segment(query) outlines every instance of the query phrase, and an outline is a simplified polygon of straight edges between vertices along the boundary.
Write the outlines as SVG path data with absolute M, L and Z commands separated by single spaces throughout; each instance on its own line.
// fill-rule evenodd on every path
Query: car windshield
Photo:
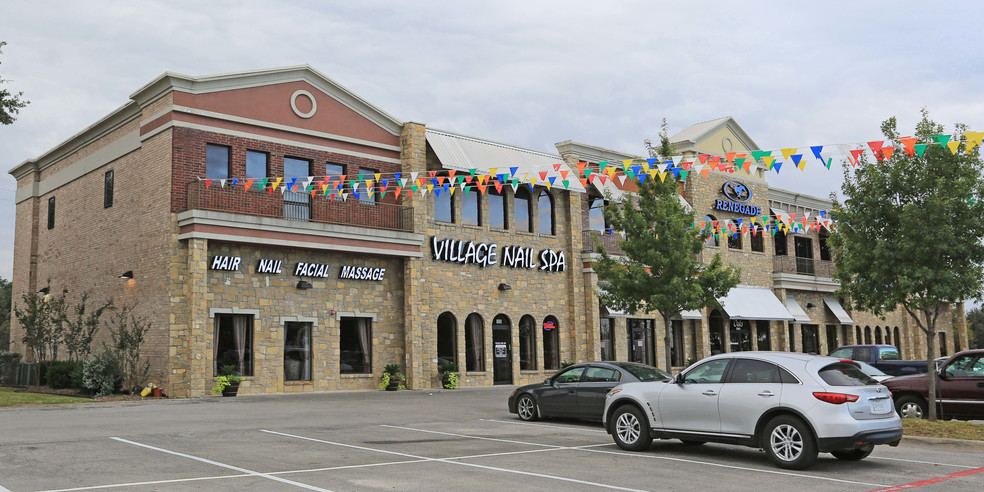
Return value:
M 876 385 L 879 383 L 866 374 L 857 366 L 849 362 L 838 362 L 827 366 L 821 369 L 818 374 L 826 383 L 832 386 L 861 386 Z
M 654 381 L 667 380 L 672 379 L 670 375 L 664 371 L 655 367 L 638 364 L 631 364 L 622 366 L 626 371 L 630 373 L 641 381 Z

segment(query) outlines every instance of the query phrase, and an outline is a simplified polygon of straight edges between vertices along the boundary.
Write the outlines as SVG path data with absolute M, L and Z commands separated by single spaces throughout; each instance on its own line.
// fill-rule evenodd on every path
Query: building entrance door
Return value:
M 508 319 L 500 315 L 493 320 L 492 332 L 493 336 L 493 368 L 494 384 L 513 384 L 512 365 L 511 332 L 511 327 Z

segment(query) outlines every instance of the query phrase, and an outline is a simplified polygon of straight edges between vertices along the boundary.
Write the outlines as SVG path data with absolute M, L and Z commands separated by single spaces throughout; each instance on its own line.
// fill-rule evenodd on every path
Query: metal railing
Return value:
M 269 189 L 244 191 L 241 187 L 234 189 L 230 186 L 222 187 L 213 185 L 207 187 L 204 181 L 195 180 L 188 184 L 186 210 L 206 210 L 256 216 L 279 218 L 316 223 L 331 224 L 409 232 L 413 231 L 413 208 L 396 203 L 359 201 L 351 198 L 344 201 L 338 198 L 330 199 L 319 193 L 313 195 L 291 192 L 283 194 L 278 190 L 270 193 Z
M 773 262 L 774 266 L 773 271 L 776 273 L 788 273 L 828 278 L 833 278 L 834 268 L 833 262 L 828 260 L 821 260 L 791 256 L 773 256 Z
M 622 255 L 623 253 L 619 245 L 619 241 L 623 238 L 617 234 L 607 234 L 602 232 L 590 230 L 584 230 L 582 233 L 582 252 L 596 252 L 596 244 L 601 245 L 605 252 L 611 255 Z

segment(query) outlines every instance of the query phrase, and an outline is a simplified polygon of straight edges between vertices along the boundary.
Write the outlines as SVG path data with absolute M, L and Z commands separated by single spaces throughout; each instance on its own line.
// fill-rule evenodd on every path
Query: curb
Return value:
M 939 438 L 916 436 L 903 436 L 901 445 L 912 444 L 926 445 L 943 448 L 966 450 L 971 450 L 984 451 L 984 441 L 943 438 Z

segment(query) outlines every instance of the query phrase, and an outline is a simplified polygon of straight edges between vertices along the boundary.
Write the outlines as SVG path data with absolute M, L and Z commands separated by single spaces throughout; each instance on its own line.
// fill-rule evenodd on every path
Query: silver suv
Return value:
M 829 452 L 841 460 L 858 461 L 868 456 L 877 443 L 897 446 L 902 436 L 901 420 L 895 412 L 890 392 L 861 371 L 853 362 L 827 357 L 785 352 L 740 352 L 713 356 L 697 363 L 667 382 L 641 382 L 621 385 L 608 392 L 603 417 L 605 427 L 620 448 L 635 451 L 647 450 L 653 439 L 679 439 L 686 444 L 697 445 L 712 442 L 743 445 L 763 449 L 778 467 L 803 470 L 815 461 L 819 452 Z

